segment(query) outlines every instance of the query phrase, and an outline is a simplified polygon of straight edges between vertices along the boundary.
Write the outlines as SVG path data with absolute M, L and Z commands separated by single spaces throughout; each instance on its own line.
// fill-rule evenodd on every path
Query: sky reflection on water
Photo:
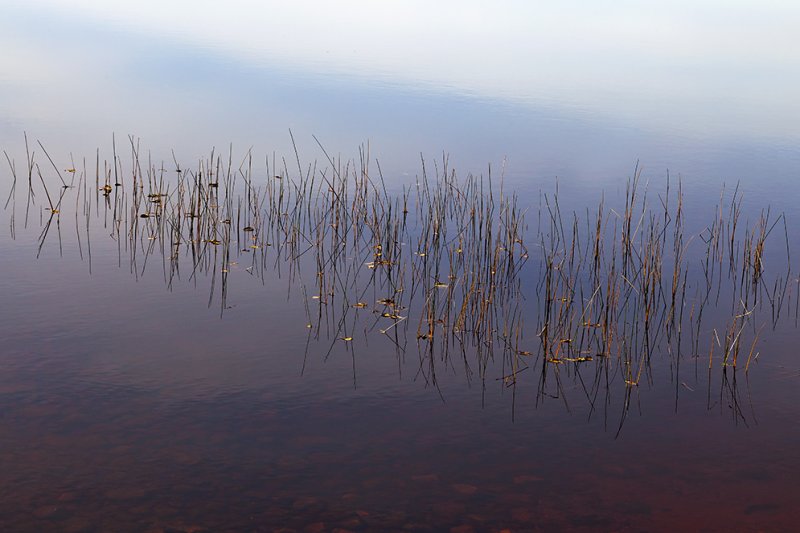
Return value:
M 514 2 L 490 8 L 478 3 L 441 3 L 419 10 L 417 5 L 351 2 L 336 6 L 314 3 L 238 3 L 231 5 L 165 3 L 110 6 L 88 1 L 12 3 L 2 26 L 3 61 L 0 142 L 19 145 L 22 129 L 74 153 L 88 153 L 109 142 L 110 133 L 139 136 L 150 146 L 171 148 L 195 158 L 214 146 L 251 146 L 286 154 L 292 148 L 286 131 L 293 129 L 303 155 L 322 156 L 311 136 L 315 134 L 330 152 L 350 154 L 368 138 L 386 170 L 415 174 L 418 154 L 450 153 L 457 168 L 480 172 L 508 157 L 510 175 L 600 182 L 628 176 L 637 160 L 660 176 L 670 170 L 693 179 L 734 182 L 765 175 L 784 184 L 797 176 L 800 111 L 796 100 L 800 79 L 792 21 L 800 21 L 800 10 L 791 4 L 672 3 L 658 7 L 650 3 L 598 4 L 590 8 L 578 3 L 538 6 Z
M 564 108 L 574 106 L 617 119 L 621 113 L 640 127 L 671 127 L 695 132 L 732 134 L 731 125 L 773 135 L 798 134 L 789 116 L 797 114 L 798 54 L 794 29 L 800 17 L 800 8 L 790 2 L 602 2 L 590 4 L 575 1 L 547 4 L 512 1 L 489 5 L 478 2 L 381 2 L 350 1 L 333 4 L 306 1 L 289 3 L 240 1 L 223 4 L 144 1 L 128 5 L 109 5 L 101 2 L 44 0 L 28 8 L 40 25 L 42 9 L 62 17 L 62 37 L 83 25 L 98 26 L 117 36 L 120 31 L 146 40 L 193 47 L 249 66 L 289 67 L 298 71 L 334 74 L 369 81 L 434 88 L 486 97 Z
M 24 228 L 25 184 L 17 190 L 15 239 L 6 228 L 0 234 L 0 338 L 4 339 L 0 395 L 4 403 L 0 524 L 19 530 L 190 530 L 195 523 L 214 531 L 286 523 L 300 530 L 318 523 L 344 527 L 355 510 L 369 509 L 357 527 L 379 531 L 426 522 L 437 527 L 594 528 L 639 529 L 650 521 L 668 530 L 772 526 L 776 530 L 795 524 L 798 430 L 794 385 L 799 374 L 791 347 L 796 338 L 796 308 L 776 331 L 763 330 L 761 358 L 749 376 L 705 368 L 688 355 L 677 372 L 669 355 L 660 353 L 652 381 L 634 389 L 630 405 L 616 389 L 593 405 L 576 374 L 564 380 L 564 396 L 540 396 L 531 371 L 517 393 L 504 387 L 498 366 L 481 383 L 459 365 L 442 366 L 438 392 L 421 372 L 415 353 L 402 358 L 378 341 L 358 339 L 355 357 L 338 348 L 327 358 L 328 338 L 306 350 L 304 300 L 289 280 L 270 271 L 263 284 L 231 266 L 230 308 L 221 319 L 217 298 L 210 307 L 207 276 L 166 287 L 157 253 L 143 275 L 116 247 L 102 198 L 91 212 L 93 263 L 78 257 L 76 239 L 88 244 L 89 228 L 78 224 L 80 190 L 67 188 L 65 208 L 37 259 L 36 239 L 47 216 L 42 195 Z M 331 152 L 350 159 L 367 139 L 392 188 L 413 183 L 423 154 L 429 169 L 446 151 L 459 175 L 504 171 L 525 209 L 538 205 L 540 189 L 551 195 L 557 177 L 565 214 L 596 206 L 601 193 L 614 206 L 639 160 L 657 201 L 667 174 L 684 177 L 687 227 L 707 222 L 724 182 L 728 196 L 739 180 L 748 221 L 766 204 L 787 215 L 794 245 L 800 168 L 800 48 L 796 34 L 800 10 L 794 2 L 563 2 L 556 4 L 453 2 L 193 2 L 102 3 L 89 0 L 11 0 L 0 23 L 0 148 L 24 165 L 23 131 L 42 141 L 59 165 L 64 161 L 110 157 L 112 133 L 129 170 L 129 133 L 169 168 L 172 148 L 184 165 L 228 150 L 293 159 L 291 128 L 303 163 L 326 159 L 313 135 Z M 37 152 L 47 182 L 61 187 Z M 0 191 L 5 202 L 10 178 L 1 171 Z M 534 278 L 524 294 L 535 302 Z M 622 416 L 626 431 L 615 435 Z

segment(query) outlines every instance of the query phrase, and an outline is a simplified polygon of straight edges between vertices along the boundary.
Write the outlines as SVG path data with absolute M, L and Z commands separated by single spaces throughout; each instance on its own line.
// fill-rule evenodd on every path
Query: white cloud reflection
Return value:
M 121 3 L 95 0 L 33 0 L 36 5 L 136 31 L 223 52 L 242 61 L 383 82 L 426 86 L 538 105 L 569 108 L 667 128 L 693 128 L 702 132 L 725 132 L 734 127 L 780 136 L 795 134 L 800 107 L 795 96 L 800 88 L 800 41 L 795 28 L 800 27 L 800 5 L 793 2 L 691 1 L 654 2 L 640 1 L 489 2 L 469 1 L 312 1 L 268 2 L 247 0 L 178 2 L 147 0 Z
M 572 73 L 575 66 L 587 67 L 587 58 L 597 58 L 610 74 L 622 75 L 634 68 L 657 64 L 708 65 L 717 67 L 751 65 L 793 68 L 800 58 L 796 28 L 800 18 L 800 7 L 795 3 L 763 2 L 566 2 L 388 1 L 317 1 L 265 2 L 246 0 L 177 2 L 146 0 L 122 3 L 93 0 L 38 0 L 45 4 L 119 23 L 173 34 L 200 44 L 211 43 L 254 57 L 332 69 L 360 69 L 368 67 L 388 75 L 445 83 L 492 92 L 524 93 L 536 90 L 537 84 Z

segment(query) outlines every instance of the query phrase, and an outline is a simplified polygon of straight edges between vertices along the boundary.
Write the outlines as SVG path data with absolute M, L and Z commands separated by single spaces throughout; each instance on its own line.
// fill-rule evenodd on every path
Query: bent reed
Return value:
M 354 159 L 331 158 L 320 144 L 323 159 L 303 165 L 297 150 L 289 160 L 272 155 L 257 163 L 251 150 L 240 157 L 215 151 L 189 166 L 178 161 L 154 162 L 130 136 L 123 157 L 114 141 L 112 157 L 55 163 L 41 143 L 31 147 L 26 137 L 25 165 L 19 166 L 5 153 L 13 183 L 5 206 L 11 213 L 10 231 L 13 238 L 24 200 L 24 225 L 39 208 L 42 230 L 38 237 L 40 253 L 55 226 L 60 247 L 62 219 L 74 218 L 78 250 L 91 267 L 91 234 L 98 225 L 117 243 L 120 265 L 128 264 L 132 274 L 142 277 L 149 263 L 159 263 L 167 285 L 204 276 L 210 280 L 209 307 L 216 301 L 222 314 L 227 308 L 232 263 L 263 282 L 276 272 L 303 296 L 307 321 L 304 335 L 327 346 L 326 357 L 339 350 L 350 352 L 355 369 L 355 349 L 366 336 L 379 336 L 402 358 L 414 346 L 419 362 L 418 375 L 435 386 L 439 371 L 462 364 L 468 377 L 516 388 L 523 372 L 536 374 L 537 398 L 566 398 L 564 382 L 578 383 L 594 409 L 600 391 L 617 382 L 626 392 L 652 380 L 652 362 L 659 358 L 669 361 L 677 385 L 680 363 L 688 358 L 696 368 L 749 371 L 759 357 L 758 344 L 764 328 L 791 314 L 797 323 L 800 281 L 793 277 L 786 219 L 765 208 L 754 221 L 743 220 L 742 193 L 723 190 L 708 222 L 693 231 L 687 227 L 683 186 L 667 177 L 664 189 L 653 196 L 637 164 L 620 202 L 612 206 L 604 196 L 583 212 L 563 212 L 558 190 L 540 194 L 538 206 L 504 190 L 503 175 L 457 175 L 446 156 L 431 165 L 422 158 L 421 171 L 413 183 L 387 182 L 365 144 Z M 767 257 L 781 266 L 767 275 Z M 778 233 L 775 250 L 768 250 L 767 240 Z M 532 211 L 535 225 L 527 226 Z

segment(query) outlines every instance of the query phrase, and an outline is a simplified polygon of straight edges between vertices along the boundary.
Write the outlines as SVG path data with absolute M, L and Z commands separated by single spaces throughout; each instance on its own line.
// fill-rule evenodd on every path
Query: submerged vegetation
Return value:
M 558 191 L 540 194 L 537 205 L 503 189 L 503 175 L 458 176 L 445 157 L 431 165 L 423 159 L 419 176 L 412 184 L 387 183 L 365 145 L 353 160 L 330 157 L 320 145 L 324 160 L 304 165 L 296 151 L 290 160 L 273 156 L 258 162 L 250 150 L 240 159 L 214 151 L 194 164 L 154 162 L 131 137 L 122 157 L 114 144 L 113 157 L 55 163 L 41 143 L 27 145 L 24 165 L 5 154 L 13 182 L 6 204 L 13 238 L 18 224 L 29 225 L 39 211 L 39 252 L 53 239 L 63 245 L 62 224 L 73 218 L 78 251 L 92 269 L 92 237 L 99 232 L 115 240 L 120 263 L 138 277 L 157 262 L 169 287 L 182 279 L 196 284 L 201 275 L 209 280 L 209 303 L 226 312 L 232 264 L 265 283 L 278 273 L 305 304 L 307 346 L 321 344 L 324 357 L 343 350 L 352 356 L 355 381 L 356 350 L 366 338 L 378 337 L 404 361 L 410 352 L 418 359 L 418 375 L 435 387 L 438 372 L 463 366 L 467 379 L 514 389 L 523 385 L 522 374 L 534 377 L 539 401 L 556 397 L 568 405 L 565 383 L 576 384 L 595 411 L 609 406 L 611 391 L 621 391 L 625 399 L 620 428 L 638 386 L 652 383 L 654 360 L 669 366 L 676 389 L 691 388 L 680 378 L 680 365 L 722 374 L 722 394 L 730 394 L 736 417 L 744 420 L 736 396 L 736 370 L 750 371 L 760 358 L 759 340 L 785 316 L 797 322 L 800 282 L 792 271 L 787 220 L 765 208 L 755 220 L 745 220 L 739 188 L 721 194 L 707 221 L 696 228 L 687 222 L 682 184 L 667 177 L 664 189 L 653 194 L 637 166 L 618 205 L 603 197 L 584 211 L 563 211 Z

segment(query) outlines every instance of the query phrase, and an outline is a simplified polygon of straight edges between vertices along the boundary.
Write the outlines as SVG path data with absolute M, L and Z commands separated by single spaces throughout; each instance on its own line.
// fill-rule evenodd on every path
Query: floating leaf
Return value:
M 358 302 L 354 304 L 351 306 L 354 308 L 363 308 L 367 307 L 367 303 L 363 302 Z
M 353 339 L 353 337 L 348 336 L 346 337 L 340 337 L 340 339 L 346 342 L 352 341 Z
M 373 269 L 377 266 L 390 265 L 393 263 L 391 261 L 379 259 L 376 259 L 376 261 L 370 262 L 365 263 L 368 269 Z
M 250 226 L 247 226 L 243 228 L 243 231 L 248 232 L 253 232 L 254 230 L 254 228 Z
M 450 286 L 446 283 L 438 282 L 434 284 L 434 287 L 439 288 L 447 288 Z
M 213 245 L 217 245 L 221 244 L 221 241 L 217 239 L 211 239 L 203 241 L 205 242 Z

